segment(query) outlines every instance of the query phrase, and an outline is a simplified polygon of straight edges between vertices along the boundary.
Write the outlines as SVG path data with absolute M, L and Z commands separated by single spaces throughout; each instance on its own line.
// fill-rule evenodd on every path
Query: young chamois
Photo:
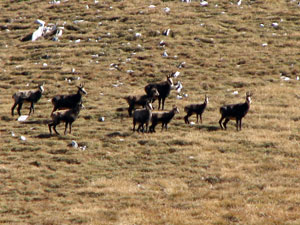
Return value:
M 54 107 L 51 113 L 51 116 L 56 110 L 65 109 L 70 109 L 74 107 L 80 103 L 82 98 L 83 93 L 85 96 L 87 93 L 85 90 L 83 85 L 81 83 L 80 86 L 77 86 L 78 90 L 76 94 L 66 95 L 58 95 L 52 98 L 52 100 L 51 100 Z
M 17 105 L 18 105 L 17 111 L 19 116 L 21 116 L 21 112 L 20 111 L 24 102 L 28 102 L 31 103 L 30 108 L 29 115 L 30 115 L 32 111 L 34 114 L 34 104 L 38 102 L 38 101 L 41 97 L 44 90 L 43 85 L 44 87 L 44 83 L 40 85 L 39 85 L 37 90 L 20 91 L 13 94 L 12 98 L 14 99 L 14 103 L 11 109 L 11 115 L 14 116 L 14 110 Z
M 159 95 L 159 94 L 156 88 L 152 88 L 150 91 L 149 95 L 133 96 L 129 96 L 125 97 L 125 99 L 129 105 L 128 112 L 130 117 L 132 116 L 132 112 L 135 108 L 136 106 L 140 106 L 145 107 L 148 101 L 149 102 L 153 102 Z
M 248 91 L 246 94 L 246 99 L 245 103 L 234 104 L 230 105 L 225 105 L 221 107 L 220 108 L 221 118 L 219 121 L 219 122 L 221 129 L 225 129 L 226 131 L 226 124 L 227 124 L 229 120 L 234 119 L 236 120 L 236 128 L 238 132 L 239 128 L 241 131 L 242 123 L 242 118 L 245 117 L 249 110 L 251 102 L 251 95 Z M 223 119 L 225 119 L 224 123 L 222 124 Z
M 164 108 L 165 99 L 169 96 L 171 89 L 173 86 L 173 81 L 171 77 L 171 76 L 168 75 L 167 78 L 167 80 L 159 83 L 151 83 L 145 86 L 145 92 L 149 95 L 151 91 L 151 89 L 155 87 L 157 90 L 159 94 L 158 98 L 159 102 L 158 110 L 159 108 L 160 110 L 160 106 L 162 102 L 162 111 Z M 154 102 L 153 100 L 152 104 Z
M 143 133 L 144 131 L 144 124 L 146 124 L 146 133 L 148 129 L 148 125 L 150 121 L 152 116 L 152 112 L 153 108 L 151 103 L 149 102 L 147 102 L 146 107 L 142 109 L 136 109 L 133 114 L 133 131 L 135 131 L 135 127 L 138 122 L 139 125 L 137 130 L 139 133 L 140 129 Z
M 209 96 L 205 95 L 205 99 L 204 103 L 200 104 L 192 104 L 185 106 L 184 110 L 187 114 L 184 118 L 185 123 L 188 124 L 190 123 L 188 119 L 188 118 L 194 114 L 196 114 L 197 118 L 197 124 L 198 122 L 198 118 L 200 115 L 200 120 L 202 124 L 202 115 L 205 110 L 208 103 L 209 102 L 208 97 Z
M 51 127 L 53 127 L 53 129 L 58 136 L 59 134 L 56 129 L 56 126 L 60 124 L 61 122 L 65 122 L 65 129 L 64 133 L 66 136 L 68 124 L 69 126 L 69 132 L 71 135 L 72 124 L 77 118 L 79 114 L 81 109 L 85 107 L 83 105 L 81 102 L 77 104 L 71 109 L 67 110 L 63 110 L 54 112 L 51 114 L 52 122 L 49 124 L 48 125 L 50 133 L 51 135 L 52 133 Z
M 167 131 L 167 126 L 168 124 L 172 119 L 175 115 L 177 113 L 179 113 L 179 109 L 175 106 L 173 106 L 172 110 L 171 110 L 168 112 L 158 112 L 152 113 L 152 120 L 151 118 L 152 123 L 150 127 L 149 126 L 149 131 L 152 132 L 156 132 L 155 129 L 156 125 L 159 123 L 163 124 L 162 125 L 162 131 L 165 128 Z

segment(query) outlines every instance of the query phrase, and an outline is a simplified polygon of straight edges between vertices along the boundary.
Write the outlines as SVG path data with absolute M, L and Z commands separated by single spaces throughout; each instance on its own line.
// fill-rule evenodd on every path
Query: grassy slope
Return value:
M 289 1 L 243 1 L 242 8 L 228 1 L 209 1 L 209 7 L 200 7 L 198 1 L 188 4 L 177 1 L 108 1 L 96 4 L 92 1 L 71 1 L 55 6 L 37 1 L 1 1 L 0 32 L 0 81 L 1 97 L 0 122 L 1 126 L 0 177 L 0 205 L 1 223 L 26 224 L 183 224 L 300 224 L 299 202 L 299 110 L 297 106 L 299 92 L 296 77 L 299 73 L 299 7 Z M 127 107 L 123 97 L 130 94 L 142 94 L 144 86 L 149 82 L 163 80 L 166 75 L 178 69 L 181 73 L 179 80 L 184 84 L 184 92 L 190 96 L 178 101 L 174 91 L 165 103 L 169 110 L 174 103 L 182 110 L 170 124 L 169 131 L 152 134 L 138 134 L 131 131 L 132 121 L 125 112 L 116 109 Z M 74 124 L 72 135 L 48 137 L 47 123 L 52 107 L 48 100 L 57 93 L 73 93 L 78 82 L 66 83 L 65 78 L 79 76 L 85 84 L 88 95 L 84 100 L 86 108 Z M 16 90 L 33 88 L 41 81 L 46 81 L 46 93 L 37 105 L 35 114 L 25 123 L 20 123 L 10 116 L 11 96 Z M 244 122 L 242 132 L 236 132 L 232 121 L 228 126 L 227 132 L 218 129 L 219 114 L 218 109 L 221 104 L 244 101 L 244 93 L 249 90 L 254 93 L 253 104 Z M 33 22 L 37 18 L 54 23 L 62 24 L 66 22 L 64 33 L 60 42 L 42 41 L 23 43 L 18 40 L 36 28 Z M 210 103 L 204 115 L 204 123 L 193 126 L 184 125 L 183 108 L 186 104 L 203 101 L 204 94 L 210 95 Z M 72 139 L 87 147 L 87 151 L 82 151 L 67 147 Z M 162 30 L 171 28 L 171 36 L 161 36 Z M 291 81 L 287 82 L 280 79 L 280 72 L 290 77 Z M 187 67 L 180 69 L 175 67 L 184 60 Z M 165 49 L 169 55 L 168 59 L 160 56 Z M 168 44 L 164 48 L 158 45 L 162 39 Z M 279 22 L 278 29 L 271 26 L 272 22 Z M 105 122 L 97 122 L 100 116 L 105 116 Z M 172 10 L 167 14 L 163 11 L 166 6 Z M 28 141 L 19 140 L 20 135 L 24 135 Z M 119 82 L 124 84 L 116 88 L 112 85 Z M 111 63 L 118 64 L 118 69 L 112 68 Z M 134 37 L 136 32 L 143 34 L 138 38 Z M 75 25 L 74 20 L 85 20 Z M 149 8 L 150 3 L 157 6 L 153 9 Z M 237 90 L 239 94 L 235 96 L 231 93 Z M 11 137 L 12 130 L 18 137 Z M 80 44 L 73 42 L 81 38 Z M 28 104 L 22 111 L 27 112 Z M 131 75 L 126 70 L 134 70 Z

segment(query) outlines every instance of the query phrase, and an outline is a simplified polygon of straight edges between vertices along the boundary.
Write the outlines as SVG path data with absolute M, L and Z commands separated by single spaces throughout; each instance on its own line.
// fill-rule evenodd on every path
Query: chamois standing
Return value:
M 208 103 L 209 102 L 208 97 L 209 96 L 205 95 L 205 99 L 204 103 L 200 104 L 192 104 L 185 106 L 184 110 L 187 114 L 184 118 L 185 123 L 188 124 L 190 123 L 188 119 L 188 118 L 194 114 L 196 114 L 197 118 L 197 124 L 200 115 L 200 120 L 202 124 L 202 115 L 205 110 Z
M 69 132 L 71 135 L 72 124 L 77 118 L 79 114 L 81 109 L 85 107 L 83 105 L 80 101 L 80 103 L 76 104 L 76 106 L 71 109 L 67 110 L 63 110 L 54 112 L 51 114 L 52 122 L 49 124 L 48 125 L 50 133 L 51 135 L 52 133 L 51 127 L 53 127 L 53 129 L 58 136 L 59 134 L 56 129 L 56 126 L 60 124 L 61 122 L 65 122 L 65 129 L 64 133 L 66 136 L 68 124 L 69 126 Z
M 138 133 L 141 129 L 142 132 L 144 132 L 144 124 L 146 124 L 146 133 L 148 129 L 148 125 L 150 121 L 152 116 L 152 112 L 153 108 L 151 103 L 149 102 L 147 102 L 146 107 L 142 109 L 136 109 L 133 114 L 133 131 L 135 131 L 135 127 L 138 122 L 139 125 L 137 129 Z
M 155 87 L 157 90 L 159 94 L 158 98 L 159 102 L 159 104 L 158 108 L 159 110 L 162 102 L 162 111 L 164 108 L 165 99 L 168 97 L 173 86 L 173 81 L 171 77 L 171 76 L 168 75 L 167 78 L 167 80 L 159 83 L 151 83 L 145 86 L 145 92 L 149 95 L 151 91 L 151 89 Z M 153 100 L 152 104 L 154 102 Z
M 82 98 L 83 93 L 85 96 L 87 93 L 85 90 L 83 85 L 81 83 L 80 86 L 77 86 L 78 90 L 76 94 L 66 95 L 58 95 L 52 98 L 52 100 L 51 100 L 54 107 L 51 113 L 51 116 L 56 110 L 65 109 L 70 109 L 74 107 L 80 103 Z
M 125 99 L 129 105 L 128 112 L 130 117 L 131 115 L 132 117 L 132 112 L 135 108 L 136 106 L 140 106 L 145 107 L 147 103 L 147 102 L 151 102 L 156 99 L 159 95 L 159 94 L 156 88 L 152 88 L 150 91 L 149 95 L 133 96 L 129 96 L 125 97 Z
M 32 111 L 34 114 L 34 104 L 38 102 L 41 97 L 44 90 L 43 85 L 44 87 L 44 83 L 40 85 L 39 85 L 37 90 L 20 91 L 13 94 L 12 98 L 14 99 L 14 103 L 11 109 L 11 113 L 13 117 L 14 115 L 14 110 L 17 105 L 18 105 L 17 111 L 19 116 L 21 116 L 21 112 L 22 106 L 24 102 L 28 102 L 31 103 L 30 108 L 29 115 L 30 115 Z
M 152 132 L 156 132 L 155 129 L 156 125 L 159 123 L 163 124 L 162 125 L 162 131 L 165 128 L 167 131 L 167 126 L 168 124 L 172 119 L 175 115 L 177 113 L 179 113 L 179 108 L 178 110 L 177 106 L 173 106 L 172 110 L 171 110 L 168 112 L 153 112 L 152 115 L 152 120 L 151 118 L 152 123 L 150 127 L 149 126 L 149 131 Z
M 219 122 L 221 129 L 225 129 L 226 131 L 226 124 L 227 124 L 229 120 L 234 119 L 236 120 L 236 127 L 237 131 L 242 129 L 242 118 L 245 117 L 249 110 L 251 102 L 251 95 L 248 91 L 246 94 L 246 99 L 245 103 L 234 104 L 230 105 L 225 105 L 221 107 L 220 108 L 221 118 L 219 121 Z M 225 119 L 224 123 L 222 124 L 223 119 Z

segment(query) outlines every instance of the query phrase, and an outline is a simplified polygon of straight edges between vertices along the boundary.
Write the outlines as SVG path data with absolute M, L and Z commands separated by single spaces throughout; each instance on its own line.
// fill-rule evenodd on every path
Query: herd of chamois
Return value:
M 146 95 L 124 97 L 128 104 L 128 115 L 133 118 L 133 131 L 150 132 L 155 132 L 155 128 L 158 124 L 162 124 L 162 131 L 165 127 L 167 131 L 167 126 L 173 118 L 180 111 L 175 104 L 169 112 L 152 112 L 153 108 L 152 104 L 158 99 L 158 111 L 160 108 L 164 111 L 165 100 L 169 95 L 174 86 L 172 78 L 170 74 L 165 82 L 151 83 L 145 86 Z M 76 93 L 76 94 L 54 96 L 51 100 L 53 107 L 51 114 L 52 121 L 48 125 L 50 134 L 52 134 L 52 128 L 58 136 L 59 134 L 56 129 L 56 126 L 63 122 L 65 123 L 65 128 L 64 133 L 66 136 L 68 125 L 70 134 L 72 129 L 72 124 L 77 118 L 82 108 L 84 108 L 82 101 L 82 96 L 88 94 L 81 83 Z M 251 95 L 248 91 L 246 94 L 246 101 L 242 103 L 221 106 L 220 109 L 221 118 L 219 121 L 220 128 L 226 130 L 226 126 L 229 120 L 236 120 L 236 129 L 241 131 L 242 125 L 242 120 L 246 115 L 249 110 L 251 101 Z M 11 109 L 12 116 L 14 116 L 14 110 L 17 106 L 18 115 L 21 116 L 21 110 L 24 102 L 28 102 L 31 104 L 29 114 L 34 113 L 34 104 L 38 102 L 44 91 L 44 83 L 38 86 L 37 90 L 19 91 L 13 94 L 14 103 Z M 208 96 L 206 95 L 203 103 L 199 104 L 191 104 L 184 107 L 186 114 L 184 117 L 184 122 L 189 125 L 189 117 L 196 113 L 197 120 L 197 124 L 200 116 L 200 121 L 202 124 L 202 116 L 209 102 Z M 135 128 L 138 123 L 138 129 Z

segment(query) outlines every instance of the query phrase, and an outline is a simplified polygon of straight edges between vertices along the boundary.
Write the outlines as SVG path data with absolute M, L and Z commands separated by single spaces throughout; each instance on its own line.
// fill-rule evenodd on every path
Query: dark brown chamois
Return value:
M 51 100 L 54 107 L 51 113 L 52 115 L 56 110 L 65 109 L 69 109 L 73 108 L 81 102 L 82 97 L 83 93 L 85 96 L 87 93 L 85 90 L 83 85 L 81 83 L 80 86 L 77 86 L 78 90 L 76 94 L 66 95 L 58 95 L 52 98 L 52 100 Z
M 207 95 L 205 95 L 205 99 L 204 103 L 200 104 L 192 104 L 185 106 L 184 110 L 187 114 L 184 118 L 185 123 L 188 124 L 190 123 L 188 119 L 188 118 L 194 114 L 196 114 L 197 118 L 197 122 L 198 124 L 198 119 L 200 115 L 200 120 L 202 124 L 202 115 L 206 108 L 209 101 Z
M 21 112 L 20 111 L 24 102 L 28 102 L 31 103 L 30 108 L 29 115 L 30 115 L 32 111 L 34 114 L 34 104 L 38 102 L 41 97 L 44 90 L 43 85 L 44 87 L 44 83 L 40 85 L 39 85 L 37 90 L 20 91 L 13 94 L 12 98 L 14 99 L 14 103 L 11 109 L 11 115 L 14 116 L 14 110 L 17 105 L 18 105 L 17 111 L 19 116 L 21 116 Z
M 153 102 L 159 95 L 159 94 L 156 88 L 152 88 L 149 94 L 150 95 L 133 96 L 129 96 L 125 97 L 125 99 L 129 105 L 128 110 L 129 116 L 132 116 L 132 111 L 137 107 L 135 106 L 140 106 L 145 107 L 148 101 L 149 102 Z
M 149 95 L 151 91 L 151 89 L 156 88 L 159 94 L 158 98 L 159 102 L 158 110 L 159 108 L 160 110 L 160 106 L 162 102 L 162 111 L 164 108 L 165 99 L 168 97 L 173 86 L 173 81 L 171 77 L 172 76 L 167 76 L 167 80 L 159 83 L 151 83 L 145 86 L 145 92 Z M 153 100 L 152 104 L 154 102 Z
M 150 127 L 149 126 L 149 131 L 152 132 L 156 132 L 155 129 L 156 125 L 160 123 L 162 124 L 162 131 L 165 128 L 167 131 L 167 126 L 170 121 L 172 120 L 176 113 L 179 113 L 179 108 L 178 110 L 177 106 L 173 106 L 172 110 L 171 110 L 168 112 L 156 112 L 152 113 L 152 120 L 151 118 L 152 123 Z
M 221 118 L 219 121 L 219 122 L 221 129 L 225 129 L 226 131 L 226 124 L 227 124 L 229 120 L 235 119 L 236 121 L 236 127 L 237 131 L 242 129 L 242 118 L 245 117 L 249 110 L 251 102 L 251 94 L 247 92 L 246 95 L 246 99 L 245 103 L 234 104 L 230 105 L 225 105 L 221 107 L 220 108 Z M 225 119 L 224 123 L 222 124 L 223 119 Z
M 146 133 L 148 129 L 148 125 L 151 119 L 152 115 L 152 109 L 153 111 L 152 105 L 149 101 L 148 103 L 147 101 L 146 108 L 140 109 L 135 110 L 133 114 L 133 131 L 135 131 L 135 127 L 138 122 L 139 125 L 137 130 L 139 133 L 140 129 L 143 133 L 144 131 L 144 124 L 146 124 Z
M 58 136 L 59 134 L 56 129 L 56 126 L 60 124 L 61 122 L 65 122 L 65 129 L 64 133 L 66 136 L 68 124 L 69 126 L 69 132 L 71 135 L 72 124 L 77 118 L 79 114 L 81 109 L 85 107 L 81 104 L 83 103 L 78 103 L 76 106 L 71 109 L 67 110 L 63 110 L 54 112 L 51 114 L 52 122 L 49 124 L 48 125 L 50 133 L 51 135 L 52 133 L 51 127 L 53 127 L 53 129 Z

